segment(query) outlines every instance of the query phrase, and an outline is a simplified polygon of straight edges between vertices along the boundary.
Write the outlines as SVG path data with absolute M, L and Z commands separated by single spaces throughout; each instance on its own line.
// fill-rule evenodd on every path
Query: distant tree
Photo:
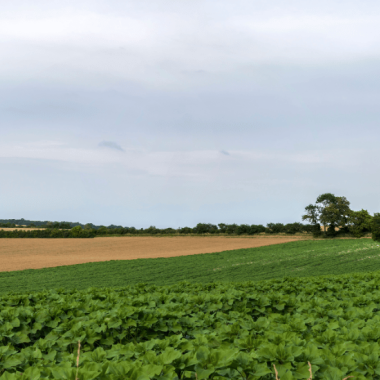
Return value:
M 236 230 L 237 235 L 248 235 L 251 229 L 251 227 L 250 226 L 246 224 L 241 224 L 243 225 L 239 225 Z
M 161 232 L 160 231 L 160 230 L 155 227 L 155 226 L 151 226 L 148 228 L 143 232 L 150 234 L 155 235 Z
M 371 228 L 372 226 L 372 239 L 376 241 L 380 241 L 380 213 L 375 213 L 373 218 Z
M 179 231 L 180 234 L 188 234 L 193 233 L 193 229 L 189 227 L 182 227 L 184 228 L 180 228 Z
M 297 223 L 298 222 L 294 223 L 290 223 L 285 225 L 284 227 L 284 231 L 286 234 L 290 234 L 294 235 L 294 234 L 303 232 L 303 227 L 304 227 L 301 223 Z
M 97 231 L 97 235 L 106 235 L 108 230 L 107 227 L 103 226 L 101 226 Z
M 235 234 L 237 233 L 238 225 L 236 224 L 230 224 L 232 225 L 227 225 L 226 232 L 227 234 L 232 235 L 230 234 Z
M 224 233 L 226 233 L 227 229 L 227 225 L 223 223 L 219 223 L 221 224 L 218 224 L 219 230 L 219 232 Z
M 369 214 L 367 210 L 362 209 L 361 211 L 351 211 L 351 213 L 348 222 L 348 228 L 350 233 L 356 237 L 359 238 L 365 235 L 366 233 L 371 232 L 372 228 L 372 221 L 373 217 Z
M 346 228 L 351 211 L 349 207 L 350 203 L 345 197 L 338 197 L 330 193 L 325 193 L 318 197 L 315 204 L 311 204 L 305 207 L 306 214 L 302 216 L 302 220 L 309 220 L 315 227 L 314 233 L 318 234 L 320 230 L 320 224 L 328 226 L 327 235 L 331 237 L 336 235 L 335 227 Z
M 70 232 L 73 237 L 80 237 L 82 235 L 82 231 L 83 231 L 81 226 L 76 226 L 72 228 Z
M 252 235 L 266 232 L 266 227 L 262 225 L 251 225 L 250 228 L 249 235 Z
M 198 223 L 196 227 L 194 229 L 195 233 L 200 234 L 209 233 L 213 233 L 218 232 L 218 228 L 216 225 L 203 223 Z
M 267 232 L 271 234 L 280 233 L 285 232 L 284 225 L 281 223 L 268 223 L 267 226 Z

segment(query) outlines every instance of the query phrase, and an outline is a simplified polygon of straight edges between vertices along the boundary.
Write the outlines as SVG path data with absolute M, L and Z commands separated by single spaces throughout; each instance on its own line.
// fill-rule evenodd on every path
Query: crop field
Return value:
M 303 237 L 251 237 L 244 238 L 234 237 L 101 237 L 103 238 L 84 239 L 0 239 L 0 271 L 10 271 L 28 269 L 34 269 L 103 261 L 182 256 L 189 255 L 263 246 L 295 241 Z
M 209 253 L 180 256 L 107 261 L 0 273 L 0 380 L 39 380 L 45 379 L 68 380 L 205 380 L 276 380 L 310 379 L 319 380 L 342 380 L 348 377 L 361 380 L 380 380 L 380 244 L 368 239 L 335 239 L 331 240 L 305 240 Z M 61 239 L 76 244 L 100 241 L 107 242 L 141 238 L 98 238 L 94 239 Z M 211 240 L 261 242 L 262 238 L 202 238 L 192 240 L 208 242 L 212 250 Z M 40 241 L 56 244 L 57 239 L 8 239 L 19 243 Z M 172 239 L 174 243 L 188 238 L 145 238 L 158 244 Z M 9 261 L 4 255 L 0 264 Z M 31 252 L 26 243 L 23 249 Z
M 260 282 L 199 284 L 181 283 L 167 287 L 143 284 L 116 289 L 105 288 L 80 291 L 52 290 L 38 293 L 0 297 L 0 380 L 33 379 L 130 380 L 231 379 L 273 380 L 277 371 L 280 380 L 310 379 L 341 380 L 349 376 L 359 380 L 380 379 L 380 373 L 380 306 L 380 274 L 362 274 L 305 278 L 290 278 Z
M 160 285 L 170 285 L 184 280 L 196 283 L 209 283 L 213 281 L 255 281 L 286 277 L 304 277 L 316 275 L 333 275 L 380 270 L 380 245 L 368 239 L 335 239 L 333 240 L 306 240 L 273 245 L 212 253 L 163 258 L 128 260 L 117 260 L 34 270 L 0 272 L 0 292 L 18 291 L 22 292 L 56 288 L 76 289 L 83 289 L 94 286 L 110 287 L 131 285 L 141 283 Z M 97 239 L 84 239 L 79 242 L 96 241 L 112 241 L 113 238 L 101 238 Z M 3 255 L 0 264 L 8 262 L 7 256 Z M 157 242 L 170 240 L 170 238 L 155 238 Z M 65 241 L 77 242 L 75 239 L 65 239 Z M 43 239 L 43 242 L 54 242 L 53 240 Z M 224 239 L 224 241 L 233 241 L 236 239 Z M 252 239 L 242 239 L 247 242 Z M 31 243 L 36 240 L 30 239 Z

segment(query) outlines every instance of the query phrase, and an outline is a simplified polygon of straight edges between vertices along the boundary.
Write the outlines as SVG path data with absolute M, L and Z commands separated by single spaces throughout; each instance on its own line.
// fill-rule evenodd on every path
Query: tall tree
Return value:
M 372 228 L 372 221 L 373 217 L 369 214 L 367 210 L 362 209 L 361 211 L 352 211 L 348 222 L 349 226 L 349 230 L 355 237 L 359 238 L 365 235 L 366 233 L 371 232 Z
M 306 214 L 302 216 L 302 220 L 309 220 L 315 227 L 315 233 L 317 233 L 317 227 L 319 230 L 321 224 L 328 227 L 327 231 L 327 235 L 333 236 L 336 235 L 336 227 L 346 230 L 351 211 L 349 207 L 350 203 L 345 197 L 338 197 L 331 193 L 326 193 L 319 196 L 318 197 L 314 205 L 312 204 L 305 207 Z

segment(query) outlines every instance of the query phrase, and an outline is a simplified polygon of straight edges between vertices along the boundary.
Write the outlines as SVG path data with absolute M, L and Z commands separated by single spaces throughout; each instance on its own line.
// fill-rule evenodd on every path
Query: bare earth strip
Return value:
M 239 238 L 217 237 L 104 237 L 91 239 L 43 239 L 33 238 L 29 239 L 5 238 L 0 239 L 0 272 L 29 269 L 34 269 L 113 260 L 129 260 L 143 258 L 152 258 L 182 256 L 189 255 L 263 246 L 301 240 L 303 239 L 299 237 L 275 237 Z

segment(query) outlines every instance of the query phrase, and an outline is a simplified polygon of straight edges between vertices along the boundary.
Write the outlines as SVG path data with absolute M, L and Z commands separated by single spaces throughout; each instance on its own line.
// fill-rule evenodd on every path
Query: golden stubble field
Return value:
M 43 239 L 33 238 L 29 239 L 19 238 L 0 238 L 0 272 L 30 269 L 34 269 L 113 260 L 128 260 L 146 258 L 159 258 L 190 255 L 264 246 L 302 240 L 306 239 L 301 236 L 295 237 L 164 237 L 103 237 L 91 239 Z

